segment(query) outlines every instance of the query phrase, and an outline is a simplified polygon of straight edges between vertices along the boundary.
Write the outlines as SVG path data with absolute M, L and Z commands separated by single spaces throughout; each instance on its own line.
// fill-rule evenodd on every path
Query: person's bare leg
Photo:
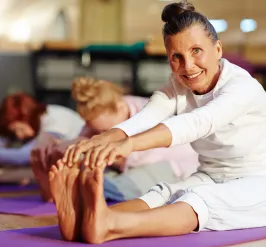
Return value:
M 120 238 L 133 237 L 156 236 L 166 236 L 186 234 L 194 230 L 198 224 L 197 216 L 193 209 L 186 203 L 180 202 L 154 209 L 148 210 L 148 205 L 139 199 L 112 206 L 108 208 L 104 198 L 103 183 L 103 168 L 96 168 L 93 170 L 85 169 L 81 175 L 81 189 L 83 200 L 83 206 L 84 210 L 82 226 L 83 241 L 90 243 L 100 243 L 111 240 Z M 134 205 L 138 208 L 133 209 L 134 212 L 128 212 Z
M 78 177 L 80 173 L 80 170 L 77 165 L 70 168 L 60 163 L 52 166 L 49 173 L 50 189 L 52 196 L 56 206 L 59 222 L 60 230 L 64 239 L 69 241 L 80 240 L 80 233 L 82 216 L 81 213 L 81 197 L 79 189 L 79 182 Z
M 34 173 L 35 179 L 38 184 L 40 188 L 40 194 L 43 200 L 48 202 L 52 202 L 53 201 L 51 193 L 49 187 L 48 168 L 46 169 L 44 169 L 39 161 L 39 160 L 35 161 L 32 161 L 30 162 L 33 173 Z M 36 151 L 33 151 L 37 157 L 39 154 L 37 149 Z
M 149 206 L 142 200 L 140 199 L 133 199 L 135 200 L 131 200 L 123 202 L 122 202 L 109 206 L 110 209 L 121 212 L 138 212 L 146 210 L 150 210 Z

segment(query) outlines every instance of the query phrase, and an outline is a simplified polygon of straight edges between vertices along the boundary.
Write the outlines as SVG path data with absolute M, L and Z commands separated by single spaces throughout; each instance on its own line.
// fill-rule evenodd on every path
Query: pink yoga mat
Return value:
M 228 231 L 195 233 L 181 236 L 171 237 L 145 238 L 124 239 L 112 241 L 106 243 L 99 246 L 107 247 L 163 247 L 219 247 L 259 240 L 266 238 L 266 227 L 262 228 L 248 229 L 242 230 Z M 61 237 L 57 226 L 53 226 L 51 227 L 46 227 L 16 230 L 4 231 L 0 232 L 1 246 L 16 247 L 21 245 L 31 247 L 59 247 L 68 246 L 72 247 L 87 246 L 98 246 L 100 245 L 91 245 L 80 243 L 66 242 L 61 240 Z

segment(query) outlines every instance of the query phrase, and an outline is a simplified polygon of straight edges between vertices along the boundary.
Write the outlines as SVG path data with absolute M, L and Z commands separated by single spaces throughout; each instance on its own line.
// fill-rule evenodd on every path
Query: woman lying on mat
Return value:
M 65 107 L 57 105 L 48 105 L 42 104 L 32 97 L 24 93 L 18 93 L 7 96 L 2 103 L 0 109 L 0 134 L 1 138 L 0 151 L 0 164 L 10 167 L 23 166 L 29 165 L 30 161 L 30 154 L 32 149 L 39 140 L 43 144 L 47 142 L 56 142 L 60 139 L 72 139 L 77 136 L 84 124 L 84 120 L 74 111 Z M 22 145 L 18 148 L 11 148 L 9 143 L 17 142 L 19 141 Z
M 89 243 L 100 243 L 119 238 L 180 235 L 205 230 L 226 230 L 259 227 L 266 226 L 266 107 L 266 95 L 261 85 L 244 70 L 222 58 L 222 47 L 215 30 L 206 17 L 195 10 L 192 4 L 183 1 L 167 5 L 162 12 L 162 19 L 165 23 L 163 30 L 164 41 L 172 73 L 168 84 L 162 89 L 154 93 L 149 102 L 139 113 L 108 131 L 88 141 L 69 148 L 65 154 L 64 158 L 51 167 L 49 174 L 51 190 L 57 209 L 61 231 L 65 239 L 72 240 L 80 238 Z M 171 184 L 162 182 L 151 188 L 148 193 L 137 199 L 107 207 L 104 196 L 103 171 L 106 165 L 112 164 L 116 160 L 127 156 L 134 151 L 146 150 L 152 148 L 176 146 L 185 143 L 191 143 L 192 147 L 198 152 L 201 165 L 196 173 L 183 181 Z M 81 161 L 84 166 L 80 170 L 76 163 Z
M 160 148 L 139 152 L 134 152 L 126 158 L 118 160 L 105 171 L 104 193 L 106 198 L 118 201 L 128 200 L 139 197 L 149 189 L 154 184 L 158 183 L 163 179 L 173 183 L 182 177 L 186 177 L 197 170 L 198 162 L 198 155 L 188 144 L 177 147 L 169 148 Z M 77 110 L 86 123 L 79 136 L 90 138 L 97 134 L 107 131 L 113 126 L 118 124 L 126 120 L 141 110 L 148 100 L 147 98 L 132 96 L 124 96 L 121 88 L 107 81 L 84 78 L 78 78 L 73 82 L 72 89 L 72 97 L 76 102 Z M 39 182 L 43 195 L 47 193 L 48 172 L 42 176 L 42 181 Z M 62 157 L 68 145 L 63 142 L 54 146 L 54 155 L 58 156 L 58 149 L 62 152 Z M 35 162 L 36 164 L 32 167 L 36 174 L 41 173 L 35 169 L 41 169 L 40 162 Z M 42 196 L 46 200 L 50 200 L 52 196 Z M 55 158 L 51 156 L 48 160 L 53 162 Z M 49 167 L 56 162 L 48 164 Z

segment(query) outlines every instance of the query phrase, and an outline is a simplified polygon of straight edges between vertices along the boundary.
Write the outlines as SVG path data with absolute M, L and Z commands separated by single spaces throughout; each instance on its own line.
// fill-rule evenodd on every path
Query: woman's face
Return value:
M 22 140 L 33 138 L 35 134 L 35 132 L 32 127 L 28 124 L 23 122 L 18 121 L 11 123 L 9 126 L 9 130 L 14 133 L 17 138 L 18 139 L 24 141 Z
M 197 25 L 195 24 L 183 31 L 172 36 L 167 36 L 165 39 L 165 44 L 170 65 L 172 71 L 176 77 L 177 81 L 185 87 L 190 89 L 194 92 L 201 94 L 204 94 L 210 91 L 217 83 L 219 76 L 219 62 L 222 56 L 222 49 L 220 41 L 214 42 L 207 36 L 205 31 L 201 25 Z

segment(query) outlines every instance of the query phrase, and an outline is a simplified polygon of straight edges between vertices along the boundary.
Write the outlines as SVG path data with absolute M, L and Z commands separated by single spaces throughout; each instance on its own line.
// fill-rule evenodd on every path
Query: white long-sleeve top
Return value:
M 199 170 L 205 172 L 215 179 L 228 179 L 253 175 L 266 175 L 266 94 L 260 83 L 252 77 L 248 72 L 224 59 L 221 59 L 221 73 L 218 81 L 214 89 L 205 95 L 195 95 L 188 89 L 179 84 L 174 75 L 170 76 L 169 83 L 161 90 L 155 92 L 146 105 L 140 112 L 128 120 L 114 127 L 121 129 L 129 136 L 145 131 L 161 123 L 165 124 L 172 133 L 172 142 L 171 146 L 180 144 L 189 143 L 199 155 L 200 166 Z

